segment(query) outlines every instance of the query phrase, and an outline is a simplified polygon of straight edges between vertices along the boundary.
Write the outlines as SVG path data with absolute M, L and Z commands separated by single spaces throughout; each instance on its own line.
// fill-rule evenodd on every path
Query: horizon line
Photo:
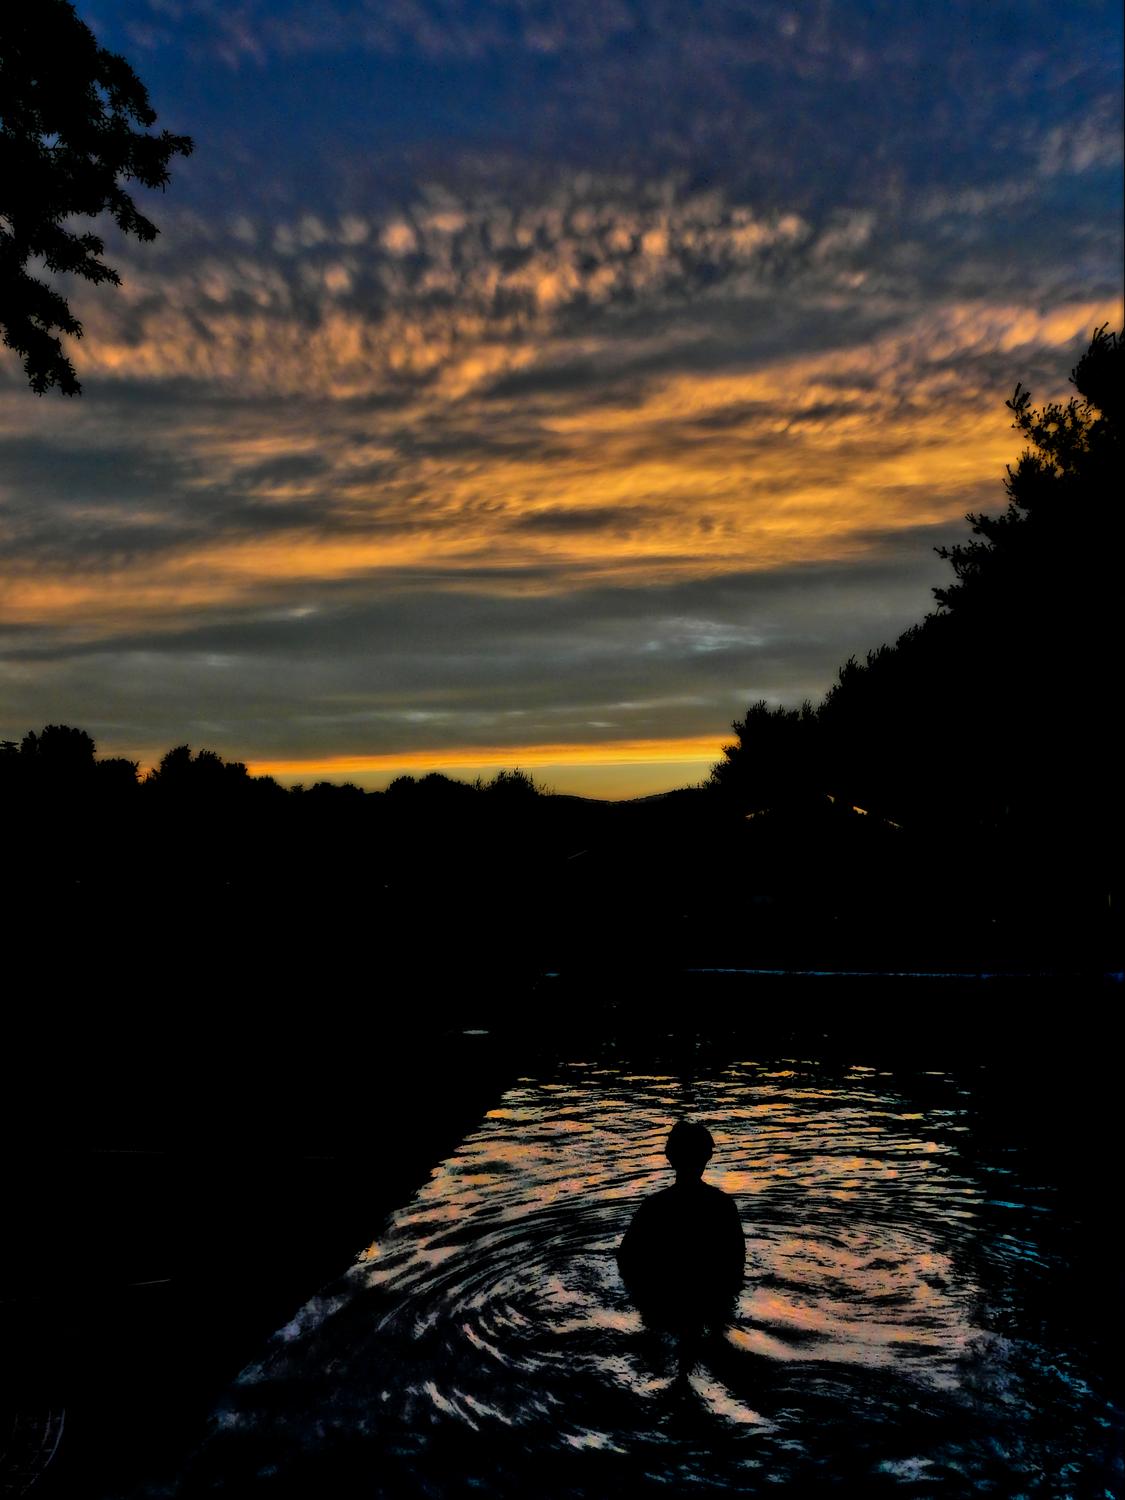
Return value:
M 729 734 L 659 739 L 634 739 L 594 742 L 561 742 L 496 746 L 462 747 L 411 751 L 280 758 L 256 758 L 245 761 L 250 774 L 283 777 L 402 773 L 451 769 L 467 770 L 583 767 L 670 764 L 693 764 L 706 760 L 716 762 L 721 758 L 722 746 L 731 739 Z

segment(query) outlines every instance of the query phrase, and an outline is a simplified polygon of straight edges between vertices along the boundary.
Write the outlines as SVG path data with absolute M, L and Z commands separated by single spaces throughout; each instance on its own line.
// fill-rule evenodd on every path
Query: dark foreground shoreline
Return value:
M 439 977 L 405 969 L 371 992 L 283 1007 L 263 1001 L 225 1006 L 184 995 L 156 1016 L 139 1008 L 93 1007 L 54 1031 L 42 1012 L 9 1027 L 6 1153 L 10 1222 L 3 1294 L 5 1407 L 36 1417 L 66 1407 L 58 1451 L 33 1493 L 95 1500 L 171 1472 L 203 1431 L 207 1413 L 226 1385 L 311 1294 L 340 1271 L 521 1072 L 578 1056 L 636 1058 L 671 1072 L 704 1071 L 739 1053 L 860 1061 L 912 1072 L 968 1063 L 981 1072 L 979 1135 L 1013 1127 L 1041 1153 L 1045 1177 L 1087 1201 L 1092 1278 L 1120 1278 L 1099 1225 L 1110 1220 L 1105 1185 L 1116 1124 L 1120 982 L 1104 975 L 915 975 L 701 970 L 647 974 L 636 968 L 467 977 L 449 963 Z M 1106 1161 L 1074 1160 L 1060 1116 L 1105 1143 Z M 1120 1318 L 1120 1285 L 1106 1307 Z
M 171 1086 L 166 1108 L 148 1106 L 141 1129 L 120 1119 L 76 1118 L 70 1139 L 49 1130 L 7 1156 L 7 1197 L 16 1231 L 7 1246 L 3 1305 L 2 1406 L 22 1413 L 34 1425 L 66 1408 L 61 1441 L 34 1494 L 84 1498 L 124 1494 L 142 1480 L 158 1477 L 199 1438 L 211 1405 L 274 1330 L 373 1239 L 386 1215 L 410 1195 L 503 1089 L 508 1058 L 482 1038 L 447 1029 L 389 1050 L 390 1055 L 363 1060 L 363 1043 L 332 1080 L 330 1067 L 294 1050 L 285 1061 L 274 1044 L 235 1043 L 218 1080 L 201 1058 L 194 1069 L 202 1111 L 189 1132 L 181 1130 Z

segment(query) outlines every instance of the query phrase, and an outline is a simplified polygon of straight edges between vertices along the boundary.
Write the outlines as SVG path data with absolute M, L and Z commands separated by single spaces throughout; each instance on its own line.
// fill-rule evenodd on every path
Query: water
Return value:
M 561 1496 L 820 1495 L 1121 1495 L 1104 1353 L 1069 1280 L 1082 1232 L 1018 1148 L 980 1150 L 972 1128 L 974 1095 L 958 1078 L 938 1072 L 903 1081 L 871 1069 L 746 1061 L 694 1081 L 579 1062 L 519 1083 L 443 1163 L 342 1280 L 305 1306 L 228 1393 L 206 1442 L 175 1491 L 306 1496 Z M 662 1146 L 672 1120 L 686 1112 L 707 1122 L 717 1141 L 708 1179 L 738 1198 L 749 1250 L 745 1286 L 731 1322 L 687 1346 L 643 1324 L 620 1283 L 612 1253 L 640 1197 L 670 1182 Z

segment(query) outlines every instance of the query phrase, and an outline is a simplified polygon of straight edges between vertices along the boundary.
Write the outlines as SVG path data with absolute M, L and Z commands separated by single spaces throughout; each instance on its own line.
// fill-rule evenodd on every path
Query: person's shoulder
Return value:
M 657 1191 L 647 1196 L 643 1202 L 642 1206 L 647 1212 L 657 1213 L 673 1204 L 677 1199 L 677 1190 L 673 1187 L 668 1187 Z
M 659 1206 L 662 1200 L 667 1197 L 668 1190 L 663 1190 L 650 1194 L 641 1199 L 635 1208 L 634 1217 L 639 1218 L 646 1217 L 653 1213 Z
M 738 1214 L 738 1206 L 733 1196 L 713 1184 L 705 1183 L 703 1185 L 707 1194 L 707 1202 L 713 1211 Z
M 676 1211 L 679 1201 L 675 1188 L 665 1188 L 646 1196 L 635 1211 L 634 1222 L 658 1224 Z

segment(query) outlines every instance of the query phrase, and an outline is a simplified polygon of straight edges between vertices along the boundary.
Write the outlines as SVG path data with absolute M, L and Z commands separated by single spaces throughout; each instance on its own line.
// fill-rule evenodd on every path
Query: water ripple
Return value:
M 624 1493 L 809 1493 L 823 1486 L 868 1494 L 1065 1493 L 1096 1468 L 1113 1411 L 1080 1357 L 1049 1340 L 1027 1310 L 1057 1266 L 1037 1234 L 1050 1196 L 995 1165 L 967 1163 L 960 1153 L 970 1095 L 955 1079 L 928 1074 L 921 1102 L 860 1067 L 827 1080 L 800 1062 L 763 1067 L 749 1061 L 687 1088 L 676 1078 L 575 1065 L 546 1080 L 522 1079 L 430 1179 L 344 1278 L 300 1312 L 233 1388 L 184 1487 L 281 1494 L 614 1496 Z M 747 1278 L 728 1326 L 687 1341 L 647 1328 L 622 1287 L 612 1253 L 640 1199 L 669 1180 L 662 1145 L 672 1120 L 687 1111 L 709 1123 L 718 1146 L 708 1179 L 737 1197 L 748 1241 Z

